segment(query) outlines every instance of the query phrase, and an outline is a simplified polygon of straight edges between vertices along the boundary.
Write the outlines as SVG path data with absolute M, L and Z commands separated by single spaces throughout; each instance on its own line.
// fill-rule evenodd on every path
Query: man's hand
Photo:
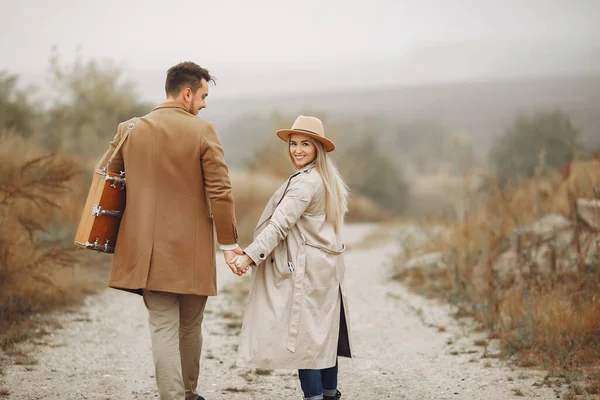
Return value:
M 253 261 L 249 256 L 244 254 L 244 255 L 237 256 L 233 261 L 237 270 L 241 272 L 242 272 L 242 274 L 246 273 L 250 267 L 253 263 Z
M 223 252 L 225 260 L 227 264 L 230 268 L 234 274 L 241 276 L 243 274 L 239 273 L 239 272 L 234 263 L 234 260 L 236 256 L 244 254 L 243 250 L 238 246 L 236 249 L 232 250 L 224 250 Z

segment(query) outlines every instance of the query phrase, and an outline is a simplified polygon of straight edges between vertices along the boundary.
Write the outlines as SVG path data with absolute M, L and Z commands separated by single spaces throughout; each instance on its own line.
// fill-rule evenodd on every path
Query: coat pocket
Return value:
M 270 261 L 275 271 L 275 275 L 280 279 L 286 279 L 294 276 L 297 272 L 298 266 L 303 266 L 305 262 L 305 247 L 304 243 L 300 243 L 299 245 L 294 247 L 295 251 L 293 252 L 288 251 L 290 248 L 286 241 L 282 241 L 278 246 L 278 247 L 273 253 Z
M 279 279 L 286 279 L 292 277 L 294 272 L 294 268 L 292 263 L 288 263 L 284 261 L 279 261 L 279 262 L 272 258 L 271 261 L 271 267 L 274 268 L 276 277 Z

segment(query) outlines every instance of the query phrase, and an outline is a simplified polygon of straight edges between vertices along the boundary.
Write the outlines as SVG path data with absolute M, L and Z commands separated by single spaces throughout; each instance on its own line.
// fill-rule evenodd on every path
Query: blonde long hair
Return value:
M 326 220 L 332 224 L 336 233 L 340 232 L 344 222 L 344 217 L 348 210 L 348 200 L 349 190 L 337 168 L 328 156 L 322 143 L 310 137 L 309 138 L 316 148 L 316 152 L 315 167 L 321 176 L 325 187 L 326 195 Z M 289 137 L 288 140 L 288 154 L 293 166 L 295 166 L 295 162 L 289 150 Z

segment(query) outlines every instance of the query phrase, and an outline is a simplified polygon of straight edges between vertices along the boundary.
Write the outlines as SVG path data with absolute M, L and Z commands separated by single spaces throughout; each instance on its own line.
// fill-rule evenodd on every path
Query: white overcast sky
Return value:
M 429 67 L 428 74 L 419 74 L 423 61 L 404 71 L 404 80 L 395 73 L 398 63 L 428 49 L 466 43 L 477 46 L 488 43 L 502 51 L 521 43 L 560 43 L 561 47 L 598 48 L 600 41 L 600 0 L 306 0 L 302 1 L 274 0 L 167 1 L 163 0 L 0 0 L 0 68 L 27 76 L 43 74 L 47 69 L 52 46 L 56 45 L 65 63 L 73 60 L 77 47 L 84 58 L 109 59 L 124 67 L 145 88 L 150 87 L 151 97 L 161 94 L 165 69 L 180 61 L 192 60 L 206 67 L 219 78 L 215 90 L 226 94 L 259 93 L 263 91 L 279 91 L 307 90 L 315 86 L 327 87 L 362 86 L 415 79 L 433 79 L 444 72 L 440 65 Z M 468 74 L 468 69 L 456 67 L 456 76 Z

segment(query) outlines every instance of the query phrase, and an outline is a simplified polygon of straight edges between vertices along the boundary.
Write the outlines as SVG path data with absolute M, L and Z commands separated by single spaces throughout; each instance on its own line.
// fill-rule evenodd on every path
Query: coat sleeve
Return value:
M 112 140 L 109 145 L 107 150 L 96 165 L 95 169 L 100 169 L 104 167 L 115 149 L 120 141 L 124 132 L 123 128 L 125 123 L 118 124 L 117 132 Z M 121 151 L 121 148 L 113 160 L 109 167 L 109 171 L 119 173 L 120 171 L 124 171 L 124 163 Z
M 212 125 L 208 124 L 205 128 L 202 135 L 201 152 L 201 163 L 204 181 L 205 190 L 209 200 L 215 224 L 218 242 L 225 245 L 238 243 L 238 236 L 235 215 L 235 210 L 233 194 L 227 166 L 225 162 L 224 155 L 217 133 Z
M 289 230 L 293 227 L 308 207 L 317 190 L 317 186 L 312 182 L 300 175 L 295 179 L 293 179 L 281 202 L 275 210 L 268 225 L 244 251 L 254 262 L 257 265 L 264 260 L 287 235 Z

